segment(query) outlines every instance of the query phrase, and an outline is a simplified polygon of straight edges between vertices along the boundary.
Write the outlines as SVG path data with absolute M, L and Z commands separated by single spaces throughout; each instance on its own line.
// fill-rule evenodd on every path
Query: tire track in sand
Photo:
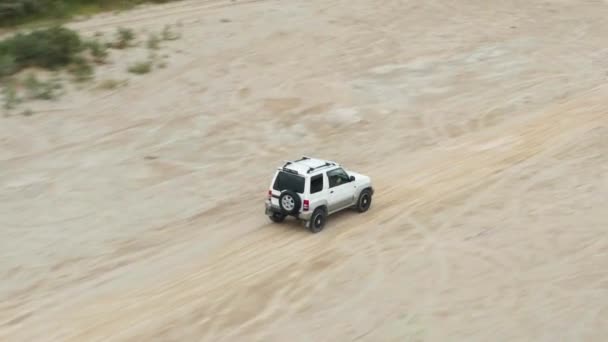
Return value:
M 397 259 L 398 262 L 408 258 L 413 254 L 423 252 L 429 254 L 433 266 L 438 266 L 438 271 L 435 275 L 430 289 L 425 297 L 415 307 L 411 307 L 404 320 L 407 324 L 420 312 L 430 309 L 433 310 L 425 317 L 425 321 L 430 321 L 432 312 L 439 309 L 439 294 L 450 287 L 446 285 L 451 277 L 449 263 L 448 251 L 458 250 L 458 254 L 467 255 L 473 259 L 479 260 L 488 265 L 488 268 L 493 268 L 497 265 L 507 273 L 511 272 L 517 268 L 512 261 L 507 260 L 496 251 L 484 246 L 458 243 L 450 240 L 445 241 L 445 230 L 464 216 L 468 212 L 475 209 L 494 194 L 496 190 L 504 188 L 505 182 L 510 176 L 504 177 L 503 173 L 511 175 L 515 175 L 524 167 L 529 164 L 535 164 L 539 158 L 544 158 L 553 151 L 560 149 L 562 145 L 556 145 L 544 151 L 535 158 L 515 166 L 500 174 L 494 175 L 487 179 L 479 180 L 475 192 L 466 195 L 466 200 L 462 206 L 456 206 L 457 210 L 442 218 L 440 226 L 433 226 L 429 223 L 424 223 L 418 219 L 415 213 L 408 212 L 405 218 L 414 228 L 422 233 L 422 240 L 420 244 Z M 512 297 L 517 293 L 508 292 Z M 569 140 L 562 143 L 567 144 Z M 504 298 L 500 299 L 504 302 Z
M 458 196 L 471 191 L 471 183 L 500 173 L 539 154 L 571 134 L 598 124 L 607 110 L 600 105 L 607 94 L 608 87 L 602 87 L 582 94 L 571 101 L 527 121 L 519 120 L 509 125 L 505 124 L 474 136 L 467 137 L 459 149 L 448 151 L 443 150 L 421 153 L 413 158 L 408 168 L 391 168 L 392 164 L 384 166 L 380 173 L 386 177 L 376 180 L 377 192 L 374 209 L 365 215 L 352 220 L 335 221 L 330 234 L 310 235 L 265 229 L 253 232 L 227 247 L 224 253 L 199 266 L 183 278 L 169 280 L 154 287 L 135 292 L 127 291 L 66 308 L 62 314 L 52 317 L 41 316 L 30 326 L 36 326 L 39 330 L 17 331 L 11 336 L 5 336 L 17 340 L 33 338 L 37 332 L 47 337 L 51 330 L 61 335 L 57 338 L 66 341 L 94 340 L 98 337 L 107 338 L 112 332 L 117 339 L 126 339 L 139 333 L 136 328 L 146 326 L 146 335 L 155 336 L 154 326 L 161 327 L 171 320 L 174 308 L 205 306 L 205 295 L 230 290 L 234 293 L 238 293 L 257 280 L 276 279 L 277 273 L 302 256 L 315 255 L 318 251 L 339 246 L 358 236 L 364 236 L 369 228 L 379 223 L 385 215 L 395 214 L 407 207 L 415 210 L 427 206 L 435 201 L 439 195 Z M 489 150 L 477 151 L 470 148 L 495 139 L 503 134 L 519 138 L 510 150 L 502 151 Z M 399 184 L 391 183 L 392 179 L 405 180 Z M 266 304 L 272 298 L 264 298 Z M 347 227 L 354 222 L 356 226 Z M 210 321 L 219 318 L 211 317 Z
M 426 235 L 433 235 L 432 232 L 437 235 L 439 230 L 440 231 L 448 226 L 453 220 L 462 215 L 466 211 L 472 208 L 496 188 L 502 186 L 502 179 L 499 179 L 490 186 L 483 185 L 479 186 L 483 189 L 481 193 L 476 196 L 474 196 L 472 201 L 468 201 L 465 206 L 461 208 L 458 212 L 450 216 L 452 220 L 448 220 L 441 227 L 432 229 L 426 228 L 418 228 L 430 233 Z M 561 144 L 555 144 L 548 147 L 533 159 L 530 159 L 522 165 L 518 165 L 509 169 L 508 170 L 510 174 L 514 174 L 526 164 L 532 164 L 536 162 L 538 158 L 545 158 L 553 152 L 560 149 L 564 145 L 570 143 L 569 139 L 561 140 Z M 482 248 L 476 252 L 475 258 L 485 254 L 487 261 L 491 264 L 497 263 L 504 264 L 505 260 L 498 255 L 497 255 L 496 251 L 492 251 Z M 434 256 L 444 261 L 439 263 L 444 266 L 439 277 L 444 280 L 448 277 L 447 271 L 448 273 L 447 263 L 444 256 L 440 254 Z M 574 132 L 568 136 L 575 136 L 585 131 L 587 127 L 583 127 L 580 131 Z M 510 265 L 510 269 L 514 269 L 514 265 Z M 510 293 L 511 295 L 515 295 L 515 293 Z M 427 243 L 430 239 L 426 239 Z M 491 182 L 491 178 L 490 180 L 486 182 Z

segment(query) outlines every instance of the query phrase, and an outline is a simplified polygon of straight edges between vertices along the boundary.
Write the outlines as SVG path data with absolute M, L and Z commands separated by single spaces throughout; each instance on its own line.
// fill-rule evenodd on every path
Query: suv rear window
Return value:
M 279 171 L 273 186 L 273 189 L 278 191 L 289 190 L 302 194 L 304 193 L 305 182 L 305 178 L 297 175 L 282 171 Z

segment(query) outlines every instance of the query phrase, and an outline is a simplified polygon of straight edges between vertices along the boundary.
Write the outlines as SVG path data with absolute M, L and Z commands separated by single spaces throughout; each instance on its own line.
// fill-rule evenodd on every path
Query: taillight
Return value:
M 268 190 L 268 199 L 271 199 L 272 195 L 272 190 Z
M 309 210 L 309 200 L 304 200 L 303 203 L 303 210 L 305 211 Z

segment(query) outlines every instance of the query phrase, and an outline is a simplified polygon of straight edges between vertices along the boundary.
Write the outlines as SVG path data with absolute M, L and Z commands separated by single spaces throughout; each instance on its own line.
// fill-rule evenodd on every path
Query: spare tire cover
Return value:
M 279 198 L 279 205 L 281 209 L 284 213 L 292 215 L 298 213 L 300 209 L 301 204 L 301 200 L 298 194 L 294 192 L 289 190 L 284 190 L 281 194 Z

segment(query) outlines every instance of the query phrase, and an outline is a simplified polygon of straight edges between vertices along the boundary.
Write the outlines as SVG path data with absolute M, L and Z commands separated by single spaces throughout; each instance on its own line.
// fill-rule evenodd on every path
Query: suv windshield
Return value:
M 273 186 L 274 189 L 279 191 L 288 190 L 294 191 L 298 193 L 303 194 L 304 193 L 305 181 L 304 177 L 286 172 L 282 171 L 279 171 Z

